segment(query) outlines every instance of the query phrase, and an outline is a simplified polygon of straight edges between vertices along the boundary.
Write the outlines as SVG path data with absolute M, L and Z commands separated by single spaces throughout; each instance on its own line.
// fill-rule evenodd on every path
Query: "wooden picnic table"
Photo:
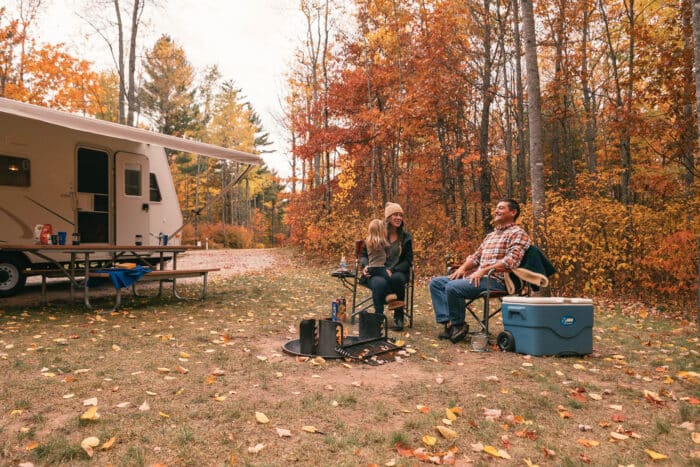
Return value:
M 146 259 L 158 254 L 159 270 L 164 271 L 159 274 L 159 296 L 162 292 L 162 281 L 172 281 L 173 287 L 173 293 L 177 298 L 175 278 L 183 276 L 182 271 L 175 273 L 177 269 L 177 255 L 197 247 L 177 245 L 119 245 L 97 244 L 62 245 L 44 244 L 14 244 L 0 243 L 0 251 L 12 251 L 35 255 L 56 267 L 51 271 L 69 279 L 71 289 L 70 296 L 73 301 L 75 287 L 82 287 L 77 278 L 83 276 L 84 300 L 86 308 L 92 309 L 89 298 L 88 279 L 90 275 L 90 256 L 97 253 L 103 253 L 108 255 L 113 266 L 122 258 L 126 258 L 150 265 Z M 166 254 L 172 255 L 172 271 L 171 278 L 164 272 L 165 258 Z M 66 254 L 70 256 L 69 263 L 59 261 L 52 253 Z M 46 302 L 45 287 L 46 275 L 42 274 L 42 299 Z M 76 267 L 82 261 L 85 267 L 81 269 Z M 206 272 L 212 270 L 201 270 L 206 279 Z

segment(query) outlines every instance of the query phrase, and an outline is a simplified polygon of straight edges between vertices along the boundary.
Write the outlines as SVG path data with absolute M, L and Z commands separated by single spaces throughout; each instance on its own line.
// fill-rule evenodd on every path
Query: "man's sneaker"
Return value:
M 397 300 L 393 300 L 393 301 L 388 302 L 387 307 L 389 310 L 393 310 L 404 307 L 406 302 Z
M 385 298 L 385 302 L 388 303 L 394 301 L 396 301 L 398 298 L 397 294 L 393 293 L 389 294 L 387 294 Z
M 453 325 L 452 330 L 450 337 L 450 340 L 453 344 L 464 340 L 468 333 L 470 327 L 465 322 L 460 325 Z
M 445 340 L 450 339 L 451 334 L 452 330 L 452 326 L 450 322 L 449 321 L 445 323 L 444 324 L 444 329 L 438 336 L 439 339 L 441 339 Z

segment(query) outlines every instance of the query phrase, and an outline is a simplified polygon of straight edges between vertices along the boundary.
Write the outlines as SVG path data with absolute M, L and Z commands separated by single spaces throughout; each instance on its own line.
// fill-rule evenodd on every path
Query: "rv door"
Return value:
M 116 245 L 125 245 L 134 244 L 139 234 L 145 246 L 150 244 L 149 217 L 149 162 L 146 156 L 118 151 L 115 155 L 115 194 L 116 204 L 115 208 L 116 236 Z

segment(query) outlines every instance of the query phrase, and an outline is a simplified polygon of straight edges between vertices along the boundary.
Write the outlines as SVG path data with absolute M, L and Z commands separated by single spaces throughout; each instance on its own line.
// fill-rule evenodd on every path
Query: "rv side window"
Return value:
M 126 164 L 125 169 L 124 179 L 125 183 L 125 194 L 132 196 L 141 196 L 141 166 L 137 164 Z
M 0 185 L 26 187 L 30 186 L 30 163 L 29 159 L 0 155 Z
M 162 198 L 157 179 L 155 173 L 150 173 L 150 202 L 161 202 Z

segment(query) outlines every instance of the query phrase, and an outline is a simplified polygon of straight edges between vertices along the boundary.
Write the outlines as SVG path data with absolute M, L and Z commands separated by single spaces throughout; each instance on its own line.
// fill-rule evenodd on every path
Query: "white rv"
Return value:
M 183 151 L 250 164 L 258 164 L 262 161 L 255 155 L 175 137 L 0 98 L 0 297 L 13 294 L 25 284 L 25 269 L 41 268 L 43 260 L 26 252 L 1 250 L 3 244 L 34 244 L 35 225 L 50 224 L 54 233 L 66 231 L 69 243 L 73 233 L 79 233 L 81 243 L 121 245 L 133 245 L 137 235 L 141 235 L 145 244 L 158 244 L 160 234 L 171 235 L 169 242 L 178 246 L 183 219 L 164 148 Z M 54 257 L 59 262 L 66 258 Z

